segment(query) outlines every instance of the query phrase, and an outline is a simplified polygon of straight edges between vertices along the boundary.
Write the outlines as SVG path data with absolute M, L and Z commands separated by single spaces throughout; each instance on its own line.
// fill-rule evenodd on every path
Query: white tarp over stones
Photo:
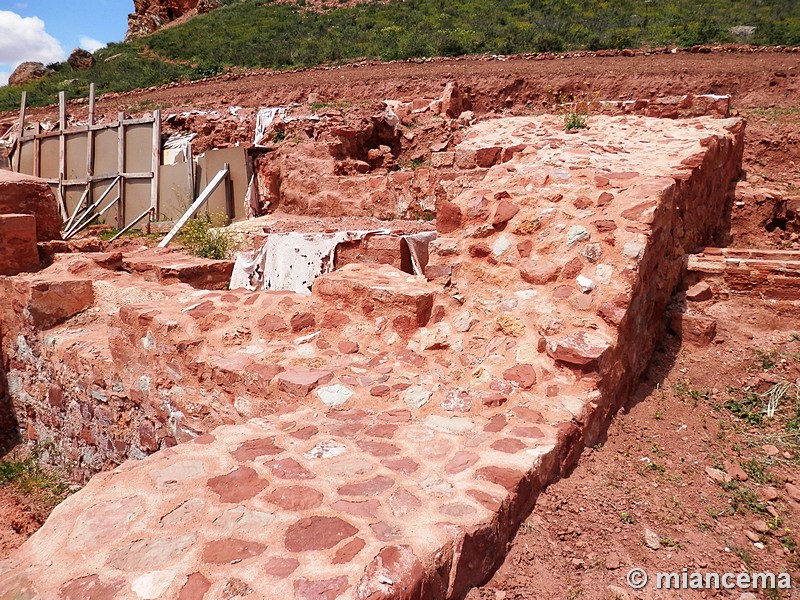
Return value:
M 262 142 L 266 133 L 271 126 L 276 117 L 285 117 L 287 109 L 284 107 L 268 107 L 266 108 L 262 108 L 258 111 L 256 121 L 256 128 L 254 142 L 254 146 L 262 146 Z
M 319 233 L 305 234 L 296 232 L 269 235 L 262 248 L 254 251 L 238 253 L 230 283 L 230 289 L 267 290 L 286 290 L 309 295 L 311 285 L 319 275 L 333 271 L 335 250 L 340 243 L 360 240 L 368 235 L 389 234 L 390 230 L 378 230 L 374 231 L 347 231 L 331 233 Z
M 437 235 L 436 231 L 430 231 L 414 234 L 404 235 L 402 238 L 408 246 L 412 262 L 413 274 L 420 276 L 424 275 L 424 267 L 428 264 L 429 254 L 429 244 L 436 239 Z

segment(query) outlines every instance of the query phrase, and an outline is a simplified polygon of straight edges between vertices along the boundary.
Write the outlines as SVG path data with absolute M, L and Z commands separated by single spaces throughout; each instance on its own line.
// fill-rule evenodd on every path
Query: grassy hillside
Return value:
M 525 0 L 408 0 L 333 9 L 321 14 L 303 10 L 303 0 L 294 5 L 273 3 L 269 0 L 227 0 L 223 8 L 131 43 L 113 44 L 95 53 L 97 65 L 88 71 L 74 72 L 66 63 L 55 66 L 57 74 L 26 86 L 31 105 L 54 103 L 58 90 L 65 89 L 71 97 L 86 96 L 90 80 L 96 82 L 99 92 L 119 91 L 217 74 L 232 66 L 280 68 L 308 66 L 360 58 L 395 59 L 485 53 L 496 54 L 669 45 L 689 46 L 696 44 L 742 41 L 758 44 L 800 45 L 800 3 L 795 0 Z M 0 87 L 0 110 L 14 110 L 19 104 L 20 88 Z M 756 26 L 754 36 L 745 39 L 731 33 L 732 26 Z

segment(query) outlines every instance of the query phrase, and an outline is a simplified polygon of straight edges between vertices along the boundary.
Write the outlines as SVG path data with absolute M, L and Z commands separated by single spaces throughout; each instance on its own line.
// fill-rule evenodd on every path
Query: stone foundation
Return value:
M 16 275 L 23 272 L 37 271 L 40 265 L 37 246 L 36 227 L 36 219 L 32 215 L 14 214 L 0 214 L 0 275 Z
M 429 282 L 386 265 L 351 264 L 316 280 L 311 297 L 283 292 L 205 291 L 179 283 L 166 287 L 77 256 L 58 261 L 41 275 L 17 278 L 0 292 L 14 297 L 23 310 L 1 323 L 12 399 L 29 439 L 53 439 L 64 460 L 80 475 L 158 450 L 153 455 L 96 476 L 55 510 L 47 524 L 1 567 L 0 593 L 14 597 L 217 598 L 234 589 L 251 589 L 253 598 L 457 598 L 487 579 L 503 558 L 507 544 L 547 483 L 569 472 L 586 444 L 593 444 L 636 383 L 665 324 L 665 307 L 677 284 L 687 254 L 705 245 L 717 227 L 742 160 L 743 122 L 705 118 L 676 122 L 640 117 L 596 117 L 589 130 L 566 134 L 559 116 L 489 120 L 472 127 L 454 150 L 454 161 L 475 174 L 471 182 L 437 199 L 437 240 L 430 246 Z M 91 282 L 94 298 L 82 312 L 42 321 L 32 292 L 48 281 L 66 279 Z

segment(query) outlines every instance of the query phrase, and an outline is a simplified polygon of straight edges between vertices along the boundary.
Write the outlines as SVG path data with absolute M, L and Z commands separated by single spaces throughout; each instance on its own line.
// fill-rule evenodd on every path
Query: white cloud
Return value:
M 0 71 L 0 86 L 2 86 L 6 85 L 11 74 L 10 72 Z
M 38 61 L 46 64 L 64 59 L 64 52 L 59 42 L 45 31 L 45 22 L 37 17 L 29 17 L 25 18 L 13 12 L 0 10 L 0 65 L 9 65 L 13 68 L 25 61 Z
M 88 36 L 82 35 L 79 38 L 79 44 L 80 48 L 84 49 L 92 53 L 106 46 L 106 44 Z

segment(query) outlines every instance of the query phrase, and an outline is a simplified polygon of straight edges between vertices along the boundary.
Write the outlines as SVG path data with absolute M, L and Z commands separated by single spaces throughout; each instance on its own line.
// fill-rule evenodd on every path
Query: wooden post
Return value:
M 60 91 L 59 94 L 59 185 L 59 192 L 66 203 L 66 198 L 64 192 L 63 180 L 65 179 L 66 169 L 66 139 L 64 133 L 66 126 L 66 91 Z
M 16 150 L 12 159 L 11 169 L 21 173 L 22 143 L 21 138 L 24 136 L 24 127 L 26 115 L 27 103 L 27 92 L 23 91 L 21 95 L 20 112 L 18 126 L 19 131 L 16 143 Z M 16 159 L 16 168 L 15 170 L 13 162 L 15 157 Z
M 41 173 L 41 140 L 37 137 L 41 132 L 41 125 L 37 122 L 34 126 L 34 139 L 32 143 L 33 145 L 33 159 L 34 163 L 33 168 L 33 175 L 36 177 L 40 177 Z
M 153 115 L 154 121 L 153 125 L 152 150 L 152 165 L 153 177 L 151 180 L 151 201 L 150 205 L 154 212 L 155 219 L 158 219 L 159 201 L 160 168 L 161 160 L 161 115 L 160 110 L 154 110 Z
M 110 242 L 114 241 L 131 229 L 143 219 L 152 213 L 152 208 L 149 208 L 128 225 L 121 230 L 112 238 L 111 238 Z
M 18 125 L 19 129 L 19 138 L 23 137 L 24 131 L 24 125 L 26 117 L 27 103 L 27 92 L 23 90 L 21 97 L 20 112 Z
M 94 174 L 94 133 L 91 127 L 94 125 L 95 109 L 95 83 L 90 83 L 89 94 L 88 117 L 87 144 L 86 171 L 88 190 L 88 194 L 87 201 L 90 206 L 93 202 L 93 191 L 92 178 Z
M 124 122 L 125 116 L 125 112 L 119 112 L 118 117 L 118 174 L 122 176 L 125 172 L 125 127 Z M 118 220 L 117 225 L 118 229 L 125 229 L 125 223 L 126 208 L 125 197 L 125 178 L 121 177 L 119 181 L 119 194 L 120 200 L 117 205 Z

